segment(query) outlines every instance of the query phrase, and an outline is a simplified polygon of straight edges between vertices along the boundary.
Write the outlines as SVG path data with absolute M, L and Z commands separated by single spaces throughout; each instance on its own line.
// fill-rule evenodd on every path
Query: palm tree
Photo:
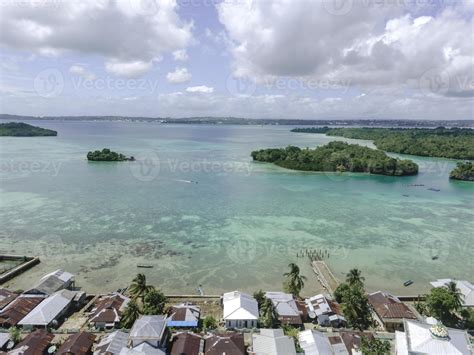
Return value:
M 276 309 L 271 299 L 265 298 L 266 299 L 262 302 L 261 311 L 260 309 L 262 323 L 265 328 L 272 328 L 275 324 L 278 318 L 278 313 L 277 315 Z
M 129 329 L 139 317 L 142 314 L 138 305 L 134 300 L 130 300 L 128 304 L 125 309 L 121 319 L 122 327 Z
M 457 287 L 457 283 L 455 281 L 451 281 L 445 285 L 451 295 L 453 296 L 454 304 L 453 302 L 454 310 L 458 310 L 462 307 L 462 303 L 464 298 L 464 296 Z
M 300 271 L 299 266 L 293 263 L 291 263 L 287 266 L 290 268 L 290 272 L 283 274 L 286 278 L 286 289 L 295 296 L 298 297 L 300 292 L 304 286 L 304 281 L 308 280 L 305 276 L 301 275 L 300 276 Z
M 154 288 L 153 286 L 149 285 L 146 284 L 146 277 L 144 274 L 140 273 L 132 280 L 132 283 L 129 290 L 130 294 L 135 301 L 137 298 L 141 298 L 142 302 L 144 301 L 144 296 Z
M 357 284 L 355 283 L 363 285 L 363 281 L 365 281 L 365 278 L 361 276 L 361 271 L 358 269 L 354 268 L 353 270 L 352 268 L 346 276 L 346 282 L 351 286 Z
M 167 299 L 163 293 L 159 290 L 153 288 L 153 289 L 147 292 L 144 297 L 143 312 L 148 315 L 155 315 L 162 314 L 164 311 Z

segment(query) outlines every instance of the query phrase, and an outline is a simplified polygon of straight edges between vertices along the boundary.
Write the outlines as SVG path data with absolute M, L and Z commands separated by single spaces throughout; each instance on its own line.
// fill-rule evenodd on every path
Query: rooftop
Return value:
M 68 287 L 72 283 L 74 279 L 74 275 L 68 272 L 59 269 L 55 271 L 42 277 L 37 285 L 31 289 L 24 292 L 30 294 L 41 294 L 50 295 L 53 293 Z
M 22 325 L 39 325 L 44 326 L 48 325 L 60 315 L 71 303 L 76 294 L 72 291 L 66 290 L 61 290 L 48 297 L 42 302 L 39 304 L 27 315 L 17 324 Z
M 116 331 L 107 335 L 103 338 L 101 340 L 97 346 L 94 352 L 95 355 L 103 354 L 107 353 L 114 354 L 119 354 L 122 349 L 127 346 L 129 334 L 122 331 Z
M 141 315 L 139 319 L 135 321 L 131 330 L 130 335 L 130 339 L 135 340 L 153 340 L 151 339 L 161 340 L 167 324 L 167 318 L 162 315 L 152 315 L 154 316 Z
M 11 355 L 31 355 L 42 354 L 47 348 L 52 341 L 55 336 L 51 333 L 50 333 L 43 329 L 39 329 L 27 335 L 25 339 L 16 346 L 13 350 L 8 353 Z
M 259 334 L 254 334 L 252 338 L 253 338 L 253 352 L 259 355 L 296 355 L 296 351 L 295 346 L 293 339 L 284 335 L 283 329 L 261 329 Z
M 39 296 L 21 295 L 12 302 L 0 312 L 0 324 L 2 324 L 10 326 L 14 326 L 34 309 L 41 302 L 46 298 L 43 296 Z
M 414 353 L 419 354 L 451 354 L 468 355 L 472 354 L 469 348 L 469 340 L 466 332 L 461 330 L 443 327 L 443 334 L 438 334 L 432 330 L 438 326 L 417 321 L 409 320 L 404 320 L 404 332 L 396 331 L 396 350 L 398 355 L 406 355 Z
M 89 354 L 91 350 L 95 340 L 95 335 L 91 333 L 85 332 L 81 332 L 69 336 L 66 340 L 60 347 L 56 353 L 58 355 L 68 354 L 81 355 L 85 355 Z
M 178 305 L 171 308 L 170 316 L 168 322 L 168 326 L 172 327 L 173 326 L 197 326 L 200 318 L 200 307 L 190 304 L 183 303 L 183 304 Z
M 405 304 L 396 297 L 390 294 L 381 291 L 377 291 L 368 295 L 368 301 L 372 306 L 379 317 L 383 319 L 401 319 L 405 318 L 410 319 L 416 319 L 418 318 L 414 312 Z
M 245 355 L 245 350 L 244 337 L 242 333 L 228 333 L 218 335 L 220 334 L 213 335 L 206 340 L 205 345 L 205 355 Z
M 223 309 L 224 307 L 223 318 L 226 320 L 257 320 L 259 316 L 258 305 L 257 301 L 253 297 L 248 294 L 237 291 L 229 292 L 223 295 Z
M 108 295 L 101 298 L 95 303 L 94 307 L 91 312 L 90 322 L 94 323 L 99 322 L 112 323 L 120 321 L 120 316 L 122 310 L 130 300 L 130 299 L 120 294 L 111 294 L 113 295 Z
M 302 322 L 298 307 L 292 295 L 281 292 L 266 292 L 264 297 L 270 298 L 275 307 L 278 315 L 279 315 L 279 319 L 282 323 L 293 324 L 302 324 Z
M 0 288 L 0 310 L 1 310 L 18 297 L 19 296 L 15 293 L 6 289 L 2 288 Z
M 193 333 L 179 333 L 174 336 L 171 351 L 171 355 L 180 355 L 184 354 L 189 355 L 194 355 L 198 354 L 200 350 L 200 346 L 202 338 L 198 335 Z

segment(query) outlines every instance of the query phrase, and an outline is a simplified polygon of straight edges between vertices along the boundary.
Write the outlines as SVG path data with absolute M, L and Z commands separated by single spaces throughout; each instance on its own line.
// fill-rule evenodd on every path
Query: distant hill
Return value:
M 455 120 L 451 121 L 447 120 L 438 121 L 434 120 L 388 120 L 366 119 L 320 119 L 316 120 L 298 119 L 257 119 L 234 117 L 192 117 L 178 118 L 156 117 L 140 117 L 118 116 L 20 116 L 5 114 L 0 114 L 0 120 L 13 120 L 17 121 L 32 120 L 84 121 L 114 121 L 137 122 L 155 122 L 165 124 L 212 124 L 223 125 L 227 124 L 240 125 L 263 125 L 316 126 L 330 126 L 335 127 L 339 126 L 374 127 L 409 127 L 432 128 L 441 126 L 448 127 L 465 127 L 474 128 L 474 120 Z
M 28 137 L 41 136 L 57 136 L 57 132 L 53 130 L 43 128 L 30 125 L 25 123 L 19 122 L 11 122 L 7 123 L 0 123 L 0 136 Z

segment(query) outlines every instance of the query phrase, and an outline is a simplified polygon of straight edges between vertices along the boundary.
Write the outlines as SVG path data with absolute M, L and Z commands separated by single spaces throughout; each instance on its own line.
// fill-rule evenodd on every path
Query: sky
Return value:
M 474 119 L 474 0 L 148 0 L 0 0 L 0 113 L 41 116 L 109 115 L 143 117 L 167 117 L 226 116 L 256 118 L 338 119 Z

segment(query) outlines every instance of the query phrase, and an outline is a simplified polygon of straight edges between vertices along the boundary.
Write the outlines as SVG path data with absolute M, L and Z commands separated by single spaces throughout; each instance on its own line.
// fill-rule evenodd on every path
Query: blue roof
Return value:
M 169 320 L 167 324 L 170 327 L 197 327 L 198 325 L 198 321 L 175 321 Z

